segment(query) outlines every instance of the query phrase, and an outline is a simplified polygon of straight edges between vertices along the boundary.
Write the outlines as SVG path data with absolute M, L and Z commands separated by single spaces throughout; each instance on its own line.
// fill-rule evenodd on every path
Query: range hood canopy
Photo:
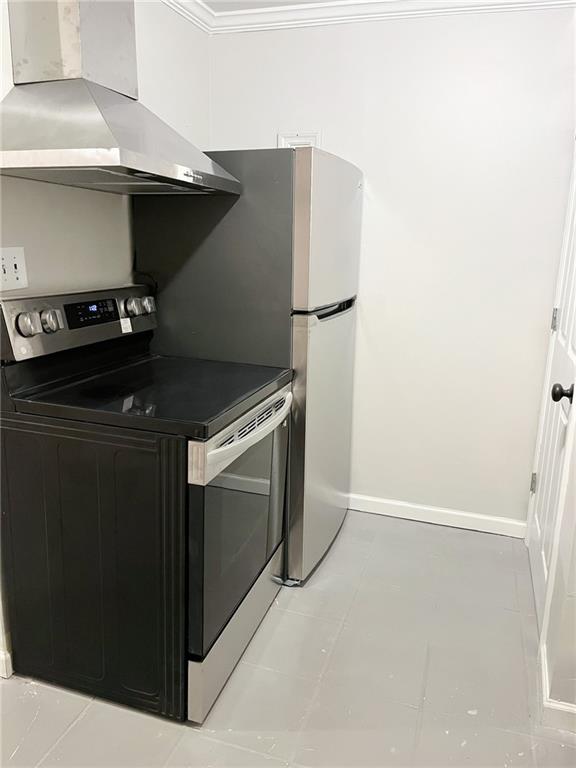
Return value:
M 92 0 L 9 0 L 12 58 L 15 86 L 0 104 L 0 174 L 121 194 L 164 194 L 241 193 L 241 185 L 237 180 L 136 100 L 137 89 L 133 2 Z

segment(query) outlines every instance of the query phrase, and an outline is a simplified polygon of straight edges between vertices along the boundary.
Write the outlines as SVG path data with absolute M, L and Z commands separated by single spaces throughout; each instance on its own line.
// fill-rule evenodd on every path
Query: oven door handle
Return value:
M 274 394 L 265 401 L 239 419 L 230 427 L 214 436 L 208 441 L 197 441 L 193 440 L 188 442 L 188 484 L 206 486 L 231 463 L 251 447 L 276 430 L 289 414 L 294 399 L 288 385 L 286 388 Z M 281 397 L 283 402 L 279 410 L 251 431 L 247 432 L 243 437 L 238 437 L 238 433 L 247 428 L 253 420 L 263 415 L 266 410 L 278 402 Z
M 237 440 L 230 444 L 208 451 L 207 458 L 208 470 L 214 462 L 219 464 L 222 462 L 229 463 L 237 458 L 249 448 L 257 443 L 276 429 L 284 420 L 288 415 L 290 411 L 293 397 L 291 392 L 287 392 L 284 404 L 278 412 L 264 423 L 261 427 L 250 432 L 243 438 Z

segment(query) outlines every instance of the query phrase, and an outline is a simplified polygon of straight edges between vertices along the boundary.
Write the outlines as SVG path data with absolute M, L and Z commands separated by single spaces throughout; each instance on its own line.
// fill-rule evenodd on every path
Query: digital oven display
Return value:
M 102 299 L 104 300 L 82 302 L 64 305 L 64 308 L 69 328 L 74 329 L 116 321 L 119 317 L 116 301 L 112 299 Z

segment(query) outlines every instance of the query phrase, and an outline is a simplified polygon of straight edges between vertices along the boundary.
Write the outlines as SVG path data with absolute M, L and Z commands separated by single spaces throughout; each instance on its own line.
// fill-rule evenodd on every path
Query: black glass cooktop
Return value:
M 28 396 L 23 394 L 14 398 L 17 408 L 21 412 L 87 421 L 94 423 L 131 427 L 182 435 L 199 439 L 207 439 L 231 423 L 242 414 L 289 382 L 293 376 L 290 370 L 268 367 L 192 359 L 153 356 L 118 369 L 68 384 L 46 389 Z

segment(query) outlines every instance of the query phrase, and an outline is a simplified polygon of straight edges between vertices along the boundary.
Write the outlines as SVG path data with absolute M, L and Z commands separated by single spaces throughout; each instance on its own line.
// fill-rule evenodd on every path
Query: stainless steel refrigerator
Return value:
M 362 174 L 355 166 L 337 157 L 311 147 L 292 149 L 226 151 L 209 155 L 243 184 L 243 194 L 237 199 L 218 197 L 187 198 L 135 197 L 133 201 L 133 229 L 138 279 L 152 279 L 158 286 L 158 328 L 153 345 L 161 353 L 295 368 L 293 417 L 289 469 L 289 502 L 288 577 L 297 583 L 306 579 L 326 553 L 344 521 L 349 497 L 351 424 L 356 306 L 362 206 Z

